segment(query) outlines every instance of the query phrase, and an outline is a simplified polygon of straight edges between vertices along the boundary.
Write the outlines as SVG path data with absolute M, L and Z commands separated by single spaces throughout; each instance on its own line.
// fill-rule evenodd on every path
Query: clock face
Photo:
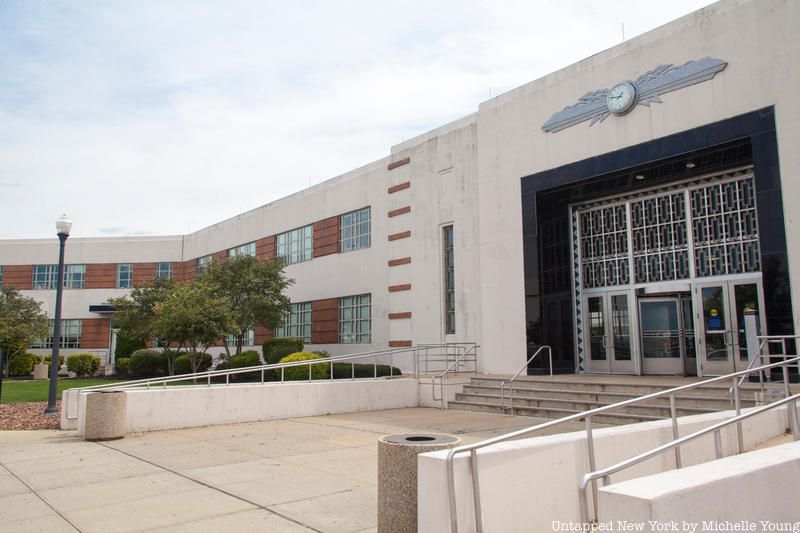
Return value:
M 626 81 L 616 85 L 607 93 L 607 109 L 612 113 L 618 115 L 622 115 L 628 112 L 636 105 L 637 99 L 637 90 L 634 84 Z

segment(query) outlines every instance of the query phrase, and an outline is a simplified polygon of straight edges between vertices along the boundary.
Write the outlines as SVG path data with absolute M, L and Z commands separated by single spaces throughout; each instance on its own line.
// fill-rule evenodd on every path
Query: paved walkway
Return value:
M 534 424 L 536 419 L 463 411 L 413 408 L 136 434 L 117 441 L 95 444 L 78 439 L 73 432 L 47 431 L 0 431 L 0 529 L 5 532 L 130 532 L 134 531 L 205 532 L 347 532 L 376 531 L 377 438 L 385 434 L 426 431 L 460 435 L 465 444 Z

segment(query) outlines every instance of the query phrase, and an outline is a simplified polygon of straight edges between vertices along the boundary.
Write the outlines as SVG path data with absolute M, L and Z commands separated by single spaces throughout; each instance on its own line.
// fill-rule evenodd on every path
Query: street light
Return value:
M 48 404 L 44 412 L 46 414 L 53 414 L 58 412 L 56 405 L 58 370 L 60 366 L 59 361 L 59 349 L 61 338 L 61 313 L 64 278 L 64 259 L 65 243 L 71 229 L 72 222 L 66 214 L 62 214 L 56 221 L 57 234 L 60 242 L 59 251 L 59 258 L 57 278 L 56 297 L 53 341 L 50 366 L 50 376 Z

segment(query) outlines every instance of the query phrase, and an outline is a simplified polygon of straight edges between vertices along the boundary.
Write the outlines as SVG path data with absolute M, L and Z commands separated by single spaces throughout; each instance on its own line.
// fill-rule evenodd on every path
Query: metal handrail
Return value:
M 604 487 L 610 483 L 610 476 L 632 466 L 659 455 L 671 449 L 677 449 L 686 443 L 713 432 L 715 436 L 715 451 L 716 459 L 722 459 L 721 437 L 719 432 L 721 428 L 736 424 L 740 427 L 741 421 L 788 403 L 788 410 L 793 411 L 789 416 L 794 422 L 792 426 L 793 441 L 800 440 L 800 434 L 798 430 L 796 402 L 800 399 L 800 394 L 796 394 L 759 408 L 754 408 L 746 413 L 727 419 L 708 427 L 669 442 L 658 447 L 606 468 L 585 474 L 580 480 L 579 489 L 581 520 L 584 524 L 589 524 L 589 513 L 587 493 L 588 484 L 602 478 Z M 599 520 L 597 509 L 595 507 L 595 521 Z M 744 452 L 740 448 L 739 453 Z
M 433 401 L 439 401 L 441 410 L 447 408 L 447 401 L 444 392 L 444 380 L 447 374 L 455 367 L 461 363 L 463 359 L 467 357 L 472 352 L 474 356 L 472 360 L 475 364 L 473 371 L 477 373 L 477 344 L 473 344 L 470 348 L 465 349 L 464 353 L 456 358 L 442 373 L 435 375 L 431 378 L 432 394 Z M 437 378 L 439 381 L 440 396 L 437 400 L 435 393 L 436 388 L 435 384 Z
M 455 488 L 454 457 L 459 453 L 470 452 L 471 473 L 476 530 L 479 533 L 483 528 L 477 462 L 477 450 L 493 445 L 571 422 L 585 420 L 589 468 L 592 472 L 596 469 L 591 417 L 624 407 L 658 398 L 669 397 L 672 422 L 673 438 L 678 439 L 676 394 L 711 384 L 731 379 L 735 382 L 737 377 L 750 373 L 778 367 L 784 367 L 785 389 L 788 393 L 788 367 L 791 363 L 800 365 L 800 357 L 795 357 L 778 363 L 774 363 L 748 370 L 744 370 L 673 388 L 599 407 L 488 439 L 484 441 L 450 449 L 445 460 L 448 479 L 448 502 L 451 532 L 458 533 Z M 739 388 L 735 387 L 735 398 L 737 417 L 740 413 Z M 680 468 L 680 449 L 675 449 L 676 463 Z M 596 483 L 592 483 L 595 508 L 597 495 Z M 738 441 L 742 442 L 741 426 L 738 426 Z
M 501 408 L 505 413 L 505 385 L 509 383 L 510 391 L 510 414 L 514 417 L 513 400 L 513 383 L 523 371 L 527 369 L 532 361 L 545 349 L 547 350 L 549 356 L 550 376 L 553 377 L 552 350 L 549 345 L 541 345 L 536 351 L 516 373 L 510 380 L 505 380 L 501 382 Z
M 72 420 L 79 418 L 76 411 L 72 416 L 73 398 L 79 397 L 80 393 L 107 390 L 127 389 L 141 387 L 149 388 L 154 385 L 161 385 L 165 387 L 170 383 L 190 381 L 205 380 L 205 386 L 224 385 L 220 383 L 212 383 L 213 378 L 225 377 L 225 386 L 230 385 L 230 376 L 240 374 L 261 372 L 261 384 L 266 383 L 266 372 L 280 370 L 281 376 L 280 384 L 285 382 L 285 368 L 308 366 L 309 381 L 312 381 L 312 365 L 330 365 L 330 380 L 333 380 L 333 363 L 351 362 L 351 380 L 355 380 L 355 360 L 368 358 L 391 357 L 389 378 L 393 378 L 394 356 L 403 355 L 415 355 L 413 374 L 418 378 L 420 371 L 420 356 L 438 348 L 448 349 L 454 346 L 471 347 L 476 343 L 444 343 L 440 344 L 428 344 L 397 348 L 390 348 L 324 358 L 282 363 L 266 364 L 234 369 L 212 370 L 190 374 L 153 378 L 148 378 L 108 384 L 103 384 L 71 389 L 64 406 L 65 418 Z M 377 379 L 377 369 L 378 363 L 377 358 L 373 363 L 374 370 L 373 377 L 364 379 Z

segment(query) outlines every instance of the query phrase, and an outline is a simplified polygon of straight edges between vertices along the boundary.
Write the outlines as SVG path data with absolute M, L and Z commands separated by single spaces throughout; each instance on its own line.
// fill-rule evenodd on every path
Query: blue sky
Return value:
M 709 4 L 708 0 L 674 0 L 667 2 L 565 0 L 489 1 L 299 1 L 294 3 L 263 1 L 67 1 L 0 0 L 0 211 L 0 238 L 48 238 L 54 235 L 54 221 L 63 211 L 73 217 L 75 237 L 189 233 L 388 155 L 390 146 L 475 111 L 480 102 L 621 42 L 623 21 L 627 39 Z

